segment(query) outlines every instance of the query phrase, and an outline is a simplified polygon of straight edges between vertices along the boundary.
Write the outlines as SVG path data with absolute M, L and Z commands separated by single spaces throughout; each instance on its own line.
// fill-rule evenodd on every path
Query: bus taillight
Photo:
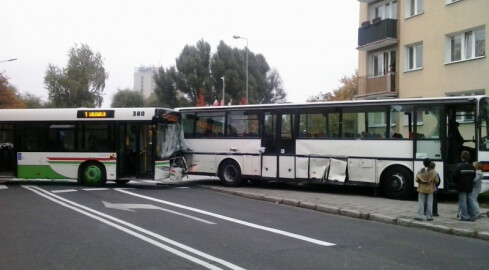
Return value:
M 482 170 L 484 172 L 489 172 L 489 162 L 481 162 Z

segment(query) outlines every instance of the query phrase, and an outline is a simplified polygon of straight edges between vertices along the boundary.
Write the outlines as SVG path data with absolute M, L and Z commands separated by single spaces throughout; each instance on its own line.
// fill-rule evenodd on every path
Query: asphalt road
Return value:
M 164 186 L 143 182 L 130 183 L 124 187 L 112 185 L 99 189 L 86 188 L 70 183 L 53 183 L 32 182 L 28 183 L 8 183 L 0 188 L 0 269 L 335 269 L 339 268 L 354 269 L 487 269 L 489 244 L 485 241 L 333 215 L 290 206 L 248 199 L 204 189 L 194 185 L 170 185 Z

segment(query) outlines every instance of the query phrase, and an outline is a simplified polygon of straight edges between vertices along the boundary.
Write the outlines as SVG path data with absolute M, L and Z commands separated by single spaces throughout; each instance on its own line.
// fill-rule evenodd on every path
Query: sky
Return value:
M 62 0 L 0 0 L 0 61 L 17 57 L 16 61 L 0 63 L 0 71 L 10 78 L 9 82 L 23 94 L 30 93 L 47 100 L 48 92 L 44 85 L 44 77 L 49 63 L 62 68 L 67 66 L 69 49 L 81 44 L 87 44 L 92 51 L 100 53 L 104 61 L 104 66 L 109 75 L 106 83 L 103 107 L 109 107 L 113 96 L 119 89 L 134 88 L 134 69 L 141 66 L 169 67 L 175 65 L 175 59 L 179 56 L 185 45 L 195 45 L 201 39 L 209 43 L 213 53 L 222 39 L 229 46 L 244 49 L 247 41 L 233 38 L 233 34 L 247 38 L 249 50 L 256 54 L 262 54 L 271 68 L 276 69 L 281 77 L 288 102 L 304 102 L 311 96 L 337 89 L 341 84 L 339 80 L 354 73 L 358 65 L 357 41 L 359 2 L 355 0 L 328 1 L 324 0 L 285 1 L 259 0 L 234 1 L 230 0 L 87 0 L 80 1 Z

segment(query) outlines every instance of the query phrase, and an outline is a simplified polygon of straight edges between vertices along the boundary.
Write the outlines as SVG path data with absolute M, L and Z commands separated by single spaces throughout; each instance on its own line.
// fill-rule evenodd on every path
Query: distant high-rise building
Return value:
M 155 83 L 153 78 L 154 74 L 157 70 L 157 68 L 153 66 L 149 67 L 148 67 L 140 66 L 142 67 L 135 68 L 134 77 L 134 90 L 138 91 L 142 94 L 144 98 L 148 98 L 154 90 L 155 86 Z

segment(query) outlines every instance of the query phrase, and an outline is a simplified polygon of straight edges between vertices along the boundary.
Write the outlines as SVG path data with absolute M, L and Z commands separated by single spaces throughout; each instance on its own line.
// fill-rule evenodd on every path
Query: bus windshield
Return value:
M 480 123 L 479 121 L 480 128 L 480 132 L 479 136 L 480 140 L 480 150 L 483 151 L 489 151 L 489 144 L 488 133 L 489 109 L 489 98 L 485 97 L 481 99 L 480 103 L 480 107 L 479 111 L 480 115 Z
M 158 134 L 157 139 L 157 152 L 156 154 L 158 158 L 163 159 L 167 159 L 173 156 L 176 152 L 180 151 L 180 138 L 182 130 L 181 124 L 177 123 L 174 124 L 160 123 L 157 126 L 157 130 Z

